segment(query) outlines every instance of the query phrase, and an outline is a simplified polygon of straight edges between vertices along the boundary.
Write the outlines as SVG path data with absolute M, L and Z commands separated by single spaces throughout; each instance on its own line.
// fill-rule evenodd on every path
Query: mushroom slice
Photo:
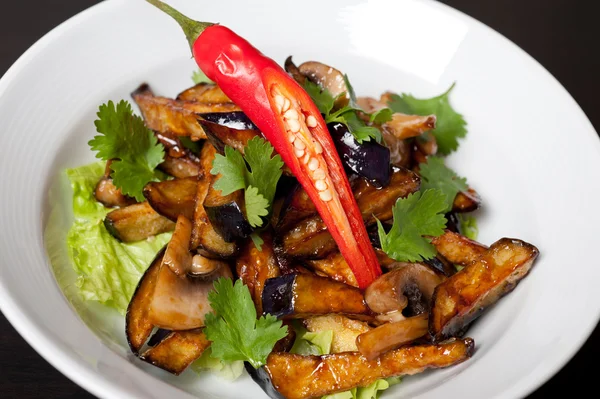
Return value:
M 219 261 L 211 261 L 216 262 L 212 272 L 197 277 L 186 274 L 179 276 L 173 272 L 169 266 L 163 261 L 157 279 L 153 295 L 149 306 L 148 319 L 155 326 L 170 330 L 187 330 L 204 326 L 204 319 L 206 314 L 212 310 L 207 296 L 213 289 L 213 282 L 220 277 L 232 278 L 232 274 L 227 264 Z
M 285 59 L 284 67 L 287 73 L 288 72 L 294 79 L 295 81 L 301 85 L 305 85 L 304 84 L 306 80 L 306 76 L 303 75 L 298 68 L 294 63 L 292 60 L 292 56 L 288 56 L 286 60 Z
M 107 161 L 104 174 L 97 184 L 94 191 L 94 196 L 98 202 L 102 203 L 106 207 L 124 207 L 136 203 L 135 198 L 124 195 L 120 189 L 115 186 L 110 175 L 112 171 L 110 167 L 112 160 Z
M 274 352 L 269 355 L 265 368 L 272 385 L 285 399 L 304 399 L 320 397 L 334 393 L 346 391 L 358 386 L 368 386 L 378 379 L 402 375 L 410 375 L 419 373 L 430 368 L 441 368 L 451 366 L 462 362 L 470 358 L 474 350 L 474 341 L 470 338 L 434 345 L 422 345 L 405 347 L 388 352 L 375 360 L 368 360 L 358 352 L 347 352 L 335 354 L 318 356 L 308 356 L 279 352 Z
M 427 334 L 429 313 L 423 313 L 418 315 L 398 321 L 384 324 L 360 335 L 356 338 L 356 345 L 361 354 L 369 360 L 373 360 L 389 350 L 395 349 L 412 342 L 417 339 Z
M 418 136 L 435 128 L 436 124 L 436 116 L 434 115 L 423 116 L 415 115 L 409 115 L 401 113 L 394 113 L 391 120 L 382 125 L 383 129 L 390 133 L 398 139 L 405 139 Z
M 405 315 L 412 315 L 427 312 L 431 303 L 431 300 L 435 287 L 443 281 L 443 277 L 437 274 L 425 265 L 417 263 L 408 263 L 402 266 L 382 275 L 369 286 L 365 292 L 365 300 L 370 309 L 375 312 L 381 314 L 385 314 L 393 312 L 404 311 Z
M 334 108 L 341 108 L 348 104 L 350 98 L 348 88 L 345 82 L 343 74 L 338 70 L 323 63 L 312 61 L 302 63 L 298 68 L 299 72 L 313 82 L 319 85 L 330 92 L 333 97 L 337 98 Z
M 431 242 L 435 247 L 438 253 L 451 263 L 465 266 L 477 260 L 488 251 L 488 247 L 452 231 L 446 230 L 445 233 L 438 237 L 433 238 Z
M 189 250 L 189 246 L 191 235 L 192 224 L 185 216 L 181 215 L 177 218 L 177 221 L 174 232 L 167 246 L 162 264 L 168 266 L 173 272 L 179 276 L 182 276 L 190 272 L 192 268 L 192 255 Z
M 496 302 L 504 295 L 512 291 L 523 277 L 527 275 L 539 253 L 536 247 L 523 241 L 509 238 L 502 238 L 491 246 L 484 255 L 449 278 L 435 289 L 429 323 L 429 332 L 436 342 L 459 333 L 482 313 L 487 307 Z
M 166 153 L 164 161 L 157 167 L 162 171 L 176 178 L 182 178 L 193 177 L 198 176 L 199 172 L 199 167 L 198 162 L 191 158 L 186 156 L 182 157 L 174 157 Z

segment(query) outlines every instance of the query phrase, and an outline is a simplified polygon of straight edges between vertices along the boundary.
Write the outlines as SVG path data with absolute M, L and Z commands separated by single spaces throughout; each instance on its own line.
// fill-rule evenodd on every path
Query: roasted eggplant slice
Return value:
M 277 391 L 274 387 L 272 383 L 271 378 L 268 372 L 264 366 L 256 369 L 248 362 L 244 362 L 245 368 L 248 373 L 251 377 L 254 382 L 264 391 L 269 398 L 274 399 L 287 399 Z
M 156 212 L 147 202 L 142 202 L 111 211 L 106 216 L 104 220 L 104 224 L 109 233 L 116 238 L 123 242 L 133 242 L 142 240 L 158 234 L 174 230 L 175 223 Z
M 469 239 L 457 233 L 446 230 L 444 234 L 438 237 L 433 238 L 431 242 L 435 247 L 439 254 L 451 263 L 454 264 L 465 266 L 472 263 L 477 260 L 488 251 L 488 247 L 475 241 Z
M 227 112 L 240 111 L 239 107 L 232 103 L 218 104 L 209 104 L 174 100 L 162 97 L 154 96 L 148 85 L 142 85 L 139 89 L 132 93 L 133 98 L 139 107 L 146 123 L 147 127 L 158 132 L 170 132 L 179 136 L 189 136 L 196 140 L 207 138 L 197 119 L 199 113 Z
M 415 115 L 408 115 L 400 113 L 394 113 L 391 120 L 382 125 L 383 129 L 390 133 L 397 138 L 403 140 L 411 137 L 415 137 L 434 129 L 436 125 L 436 116 L 434 115 L 423 116 Z
M 521 279 L 527 275 L 539 253 L 537 247 L 520 240 L 503 238 L 493 244 L 486 253 L 474 262 L 466 266 L 462 270 L 446 280 L 435 289 L 429 323 L 429 331 L 434 340 L 439 341 L 461 332 L 489 306 L 514 289 Z
M 148 319 L 154 326 L 170 330 L 185 330 L 197 328 L 204 326 L 204 316 L 212 310 L 208 298 L 208 293 L 212 291 L 214 281 L 221 277 L 232 278 L 231 269 L 225 264 L 208 274 L 204 274 L 200 277 L 195 277 L 188 275 L 178 276 L 163 262 L 157 277 L 156 284 L 149 306 Z
M 148 318 L 149 305 L 151 301 L 159 271 L 163 260 L 165 249 L 163 248 L 157 255 L 143 275 L 136 288 L 128 306 L 126 314 L 126 335 L 129 346 L 131 350 L 134 354 L 138 354 L 140 350 L 152 332 L 154 327 Z
M 321 217 L 317 215 L 303 220 L 285 234 L 281 239 L 282 247 L 281 253 L 286 257 L 309 259 L 322 259 L 331 253 L 337 250 L 337 246 Z
M 257 249 L 252 240 L 247 240 L 236 260 L 236 270 L 239 277 L 248 288 L 256 307 L 258 314 L 262 314 L 262 296 L 265 284 L 268 279 L 280 276 L 280 270 L 273 249 L 272 236 L 270 232 L 266 231 L 259 234 L 264 242 L 261 247 L 261 250 Z
M 213 104 L 233 103 L 222 91 L 216 84 L 212 83 L 202 82 L 180 93 L 176 98 L 177 100 Z
M 189 246 L 191 235 L 192 224 L 185 216 L 180 215 L 177 220 L 175 230 L 167 246 L 162 264 L 170 268 L 172 272 L 179 276 L 183 276 L 188 273 L 189 273 L 192 268 L 192 254 L 190 253 Z
M 260 135 L 258 127 L 250 120 L 246 114 L 240 111 L 234 111 L 236 112 L 221 113 L 223 112 L 209 113 L 203 113 L 198 115 L 203 119 L 208 122 L 212 122 L 214 124 L 222 125 L 229 128 L 239 130 L 248 130 L 256 132 Z
M 246 129 L 242 130 L 233 128 L 205 120 L 199 119 L 199 123 L 203 128 L 207 136 L 208 140 L 220 154 L 224 154 L 225 147 L 228 146 L 234 148 L 244 155 L 244 148 L 251 139 L 255 137 L 262 137 L 259 131 Z
M 334 280 L 339 281 L 351 286 L 358 287 L 358 284 L 352 271 L 342 255 L 338 252 L 333 252 L 323 259 L 319 260 L 308 260 L 304 262 L 309 268 Z
M 197 190 L 197 177 L 187 177 L 187 178 L 168 180 L 160 182 L 153 182 L 149 183 L 144 187 L 143 192 L 144 196 L 152 207 L 157 212 L 175 222 L 180 214 L 190 220 L 193 219 L 196 194 Z
M 366 305 L 363 295 L 359 289 L 330 279 L 309 274 L 289 274 L 280 277 L 268 279 L 265 284 L 262 296 L 264 313 L 269 313 L 279 318 L 304 318 L 311 316 L 330 314 L 341 314 L 360 319 L 371 319 L 371 313 Z
M 193 362 L 199 358 L 210 345 L 208 340 L 202 330 L 192 330 L 190 331 L 180 331 L 172 332 L 168 335 L 159 343 L 145 352 L 140 357 L 141 359 L 175 375 L 179 375 Z
M 376 187 L 384 187 L 388 185 L 390 181 L 391 170 L 390 163 L 390 150 L 386 147 L 374 141 L 366 141 L 361 144 L 356 141 L 346 125 L 338 122 L 334 122 L 327 125 L 335 144 L 337 150 L 347 170 L 351 171 L 364 178 Z
M 422 314 L 394 322 L 384 324 L 360 335 L 356 339 L 356 345 L 360 353 L 369 360 L 374 360 L 386 352 L 395 349 L 412 342 L 426 335 L 428 331 L 428 313 L 422 313 Z
M 172 333 L 172 331 L 163 329 L 157 329 L 155 333 L 151 336 L 147 343 L 148 347 L 153 347 L 157 345 L 162 341 L 170 334 Z
M 439 275 L 426 266 L 418 263 L 407 263 L 402 266 L 382 275 L 369 286 L 365 292 L 365 299 L 370 309 L 375 312 L 381 314 L 402 311 L 406 317 L 426 312 L 429 310 L 433 293 L 436 287 L 443 281 L 443 277 Z
M 245 209 L 244 198 L 242 190 L 238 190 L 226 196 L 221 195 L 221 191 L 213 189 L 213 183 L 211 186 L 204 201 L 204 208 L 211 224 L 215 231 L 221 235 L 226 242 L 231 243 L 239 239 L 247 238 L 253 231 L 253 229 L 245 217 Z
M 317 213 L 316 207 L 302 186 L 296 182 L 294 186 L 290 189 L 283 202 L 276 225 L 277 231 L 287 231 L 304 219 Z
M 178 179 L 190 177 L 194 177 L 198 176 L 199 172 L 199 167 L 198 162 L 188 157 L 184 157 L 176 158 L 166 154 L 164 161 L 157 167 L 163 172 Z
M 421 345 L 401 348 L 386 353 L 377 359 L 370 361 L 357 352 L 349 352 L 319 356 L 304 356 L 287 353 L 270 353 L 265 367 L 274 388 L 287 399 L 302 399 L 313 398 L 348 390 L 358 386 L 367 386 L 381 378 L 387 378 L 395 376 L 416 374 L 430 368 L 442 368 L 457 364 L 466 360 L 471 356 L 474 350 L 474 342 L 471 338 L 435 345 Z
M 452 210 L 459 213 L 466 212 L 470 212 L 478 209 L 481 203 L 481 199 L 477 192 L 470 187 L 467 192 L 459 192 L 455 198 L 453 203 Z
M 333 331 L 333 338 L 330 353 L 350 352 L 358 350 L 356 340 L 358 336 L 372 330 L 367 322 L 351 319 L 345 316 L 339 315 L 328 315 L 324 316 L 311 317 L 305 320 L 304 324 L 308 331 L 314 332 Z

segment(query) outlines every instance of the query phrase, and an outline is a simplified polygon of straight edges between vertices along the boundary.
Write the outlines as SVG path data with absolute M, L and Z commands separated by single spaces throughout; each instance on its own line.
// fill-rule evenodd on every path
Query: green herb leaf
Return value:
M 262 246 L 264 243 L 264 241 L 257 232 L 253 232 L 250 236 L 255 246 L 258 250 L 258 251 L 262 251 Z
M 196 85 L 202 83 L 215 83 L 210 79 L 199 69 L 195 71 L 194 71 L 192 75 L 192 80 Z
M 466 178 L 461 178 L 451 169 L 445 166 L 443 158 L 432 156 L 426 162 L 419 165 L 421 178 L 421 190 L 432 189 L 438 189 L 446 195 L 446 211 L 452 210 L 452 205 L 456 196 L 459 192 L 468 190 Z
M 446 92 L 436 97 L 428 99 L 418 99 L 409 94 L 393 95 L 391 100 L 388 104 L 391 109 L 395 112 L 410 114 L 426 115 L 435 114 L 437 118 L 436 128 L 430 132 L 435 136 L 438 146 L 439 153 L 446 155 L 456 150 L 459 144 L 458 139 L 465 137 L 467 133 L 466 122 L 461 114 L 457 113 L 450 104 L 449 96 L 455 85 L 454 83 Z
M 463 214 L 459 213 L 458 217 L 460 224 L 460 229 L 462 234 L 468 238 L 472 240 L 476 240 L 478 236 L 478 227 L 476 218 L 472 215 Z
M 207 313 L 205 322 L 206 326 L 204 330 L 207 337 L 211 342 L 212 357 L 228 362 L 241 360 L 250 362 L 257 369 L 266 363 L 266 359 L 276 343 L 287 335 L 287 328 L 282 326 L 282 322 L 270 314 L 257 319 L 256 309 L 248 288 L 239 279 L 233 284 L 231 280 L 226 278 L 221 278 L 214 282 L 215 290 L 209 293 L 209 300 L 214 313 Z
M 349 112 L 342 115 L 349 130 L 353 135 L 356 141 L 361 144 L 365 141 L 369 141 L 373 139 L 379 143 L 381 142 L 382 138 L 381 132 L 376 128 L 371 126 L 367 126 L 358 116 L 355 112 Z
M 370 115 L 370 122 L 373 123 L 382 124 L 391 120 L 392 120 L 393 112 L 390 108 L 383 108 Z
M 269 208 L 272 204 L 278 182 L 282 174 L 283 161 L 279 155 L 272 156 L 274 149 L 270 143 L 259 137 L 256 137 L 249 141 L 244 149 L 244 155 L 230 147 L 225 146 L 225 156 L 217 154 L 214 159 L 211 174 L 220 176 L 215 183 L 214 188 L 221 191 L 224 196 L 240 189 L 245 189 L 246 215 L 250 224 L 254 227 L 262 226 L 264 220 L 260 217 L 269 215 Z
M 133 113 L 131 106 L 127 101 L 122 100 L 116 105 L 111 101 L 100 106 L 97 114 L 98 118 L 94 123 L 99 134 L 87 143 L 92 150 L 97 152 L 96 157 L 105 161 L 114 160 L 111 164 L 112 171 L 111 175 L 116 186 L 121 189 L 124 194 L 134 197 L 139 201 L 145 200 L 141 189 L 149 182 L 158 181 L 160 175 L 154 170 L 164 159 L 164 147 L 160 144 L 151 130 L 146 127 L 142 119 Z
M 303 86 L 305 90 L 310 96 L 313 101 L 321 113 L 326 116 L 330 114 L 334 106 L 335 99 L 328 90 L 321 88 L 321 86 L 306 79 Z
M 442 235 L 447 221 L 443 214 L 446 208 L 446 196 L 440 189 L 430 189 L 423 192 L 418 192 L 411 194 L 405 198 L 399 198 L 393 208 L 393 224 L 390 232 L 386 233 L 381 222 L 377 219 L 378 231 L 383 251 L 392 258 L 398 261 L 416 262 L 432 258 L 436 255 L 436 250 L 430 242 L 430 237 L 436 237 Z

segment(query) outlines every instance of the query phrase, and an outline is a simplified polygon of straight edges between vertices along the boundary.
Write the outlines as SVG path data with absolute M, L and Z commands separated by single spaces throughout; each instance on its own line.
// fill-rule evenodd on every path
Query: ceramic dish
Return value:
M 385 392 L 385 398 L 504 398 L 525 396 L 557 372 L 577 351 L 599 320 L 600 300 L 596 292 L 600 271 L 590 255 L 599 245 L 597 199 L 600 194 L 600 142 L 593 127 L 572 98 L 550 74 L 515 45 L 477 21 L 437 2 L 420 0 L 304 0 L 301 13 L 296 2 L 222 0 L 218 2 L 171 0 L 172 5 L 199 19 L 225 23 L 280 63 L 292 53 L 297 61 L 315 59 L 340 68 L 350 76 L 358 93 L 375 96 L 387 89 L 425 97 L 442 92 L 454 81 L 458 82 L 451 101 L 469 122 L 469 136 L 448 162 L 482 194 L 485 206 L 480 215 L 480 241 L 489 244 L 502 236 L 517 237 L 537 245 L 542 253 L 532 272 L 515 291 L 482 317 L 470 331 L 478 347 L 472 359 L 458 366 L 414 376 Z M 98 105 L 108 100 L 129 99 L 129 94 L 142 81 L 150 82 L 157 92 L 170 97 L 191 84 L 190 76 L 195 67 L 178 26 L 144 1 L 109 0 L 87 10 L 52 31 L 26 52 L 0 80 L 0 115 L 3 143 L 0 158 L 1 182 L 0 309 L 26 340 L 57 369 L 97 396 L 109 398 L 183 398 L 187 397 L 234 398 L 265 398 L 263 391 L 246 376 L 233 383 L 188 372 L 177 378 L 134 359 L 126 346 L 121 315 L 96 304 L 82 301 L 75 295 L 74 276 L 65 254 L 64 236 L 71 222 L 70 191 L 61 177 L 63 169 L 93 161 L 86 143 L 94 134 L 93 122 Z M 43 232 L 50 223 L 60 232 L 44 239 Z M 61 204 L 51 214 L 49 203 Z M 55 255 L 52 269 L 48 253 Z

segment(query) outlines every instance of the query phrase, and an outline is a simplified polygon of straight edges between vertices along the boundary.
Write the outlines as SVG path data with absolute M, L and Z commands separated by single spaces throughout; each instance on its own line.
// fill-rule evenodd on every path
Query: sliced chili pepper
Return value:
M 216 82 L 224 93 L 240 107 L 262 132 L 281 156 L 311 198 L 355 276 L 360 288 L 365 288 L 381 274 L 381 269 L 369 238 L 342 164 L 322 116 L 308 94 L 274 61 L 264 55 L 244 39 L 226 27 L 192 20 L 184 16 L 174 9 L 158 0 L 146 0 L 173 17 L 182 27 L 187 37 L 197 64 L 207 77 Z

